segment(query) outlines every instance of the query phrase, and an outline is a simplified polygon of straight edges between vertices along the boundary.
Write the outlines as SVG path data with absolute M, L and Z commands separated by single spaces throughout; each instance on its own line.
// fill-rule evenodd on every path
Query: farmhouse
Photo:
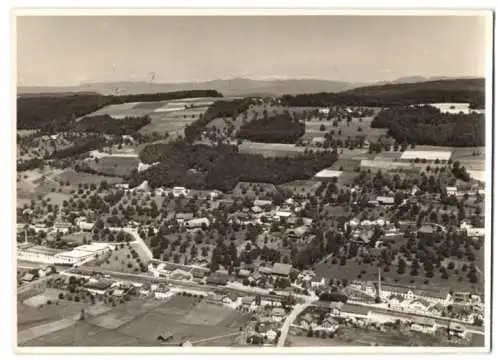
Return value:
M 246 310 L 250 310 L 254 302 L 254 298 L 250 296 L 245 297 L 241 298 L 241 305 L 242 309 Z
M 277 322 L 282 320 L 285 317 L 286 313 L 284 309 L 282 308 L 273 308 L 271 312 L 271 317 L 272 315 L 273 320 Z
M 451 323 L 449 327 L 449 332 L 451 335 L 455 335 L 459 337 L 463 337 L 466 331 L 465 327 L 463 325 L 456 323 Z
M 462 222 L 460 228 L 467 233 L 467 236 L 472 237 L 477 237 L 477 238 L 486 236 L 485 235 L 485 229 L 483 228 L 478 228 L 474 227 L 466 222 Z
M 304 239 L 305 236 L 309 233 L 310 229 L 308 226 L 302 226 L 291 229 L 288 229 L 286 233 L 289 240 L 296 241 Z
M 251 209 L 252 212 L 256 214 L 259 214 L 263 212 L 263 209 L 258 206 L 253 206 Z
M 384 196 L 378 196 L 376 199 L 377 203 L 381 205 L 394 205 L 395 202 L 394 197 Z
M 292 265 L 288 264 L 280 263 L 275 263 L 272 268 L 271 273 L 273 275 L 285 277 L 289 277 L 290 273 L 292 269 Z
M 273 204 L 273 202 L 269 200 L 266 200 L 256 199 L 253 203 L 254 206 L 262 208 L 267 208 L 272 206 Z
M 369 309 L 366 308 L 358 305 L 350 304 L 343 304 L 338 311 L 339 311 L 338 316 L 345 318 L 360 320 L 368 318 L 369 313 Z
M 208 276 L 206 280 L 206 283 L 212 285 L 218 285 L 225 286 L 228 282 L 228 277 L 226 276 L 220 276 L 210 275 L 212 276 Z
M 424 236 L 425 235 L 429 235 L 434 234 L 435 230 L 434 227 L 428 224 L 424 224 L 418 229 L 417 234 L 420 235 Z
M 324 137 L 315 137 L 311 140 L 311 144 L 315 146 L 320 146 L 324 144 L 326 140 Z
M 208 296 L 206 300 L 209 304 L 210 303 L 218 305 L 223 305 L 225 300 L 226 299 L 228 298 L 227 295 L 222 295 L 216 294 L 214 295 L 209 297 Z
M 411 328 L 412 330 L 421 332 L 426 333 L 433 333 L 436 331 L 437 327 L 436 323 L 434 319 L 422 317 L 412 316 L 411 319 L 411 324 L 412 322 Z
M 191 270 L 191 274 L 192 274 L 194 278 L 204 278 L 209 272 L 209 270 L 207 269 L 205 269 L 197 267 Z
M 92 231 L 95 225 L 96 224 L 92 222 L 82 221 L 78 221 L 76 225 L 78 226 L 80 230 L 87 231 Z
M 458 191 L 457 187 L 453 187 L 449 186 L 450 187 L 446 187 L 446 192 L 448 196 L 455 195 L 457 195 Z
M 23 279 L 21 279 L 23 283 L 27 283 L 32 282 L 36 278 L 35 274 L 31 273 L 27 273 L 21 278 Z
M 194 218 L 194 214 L 192 213 L 177 213 L 176 215 L 175 213 L 175 218 L 179 224 L 183 224 L 188 221 L 193 219 Z
M 330 109 L 328 108 L 319 108 L 318 111 L 319 114 L 325 115 L 329 115 L 330 113 Z
M 53 231 L 61 233 L 68 233 L 72 226 L 72 224 L 68 222 L 55 222 L 53 226 Z
M 188 229 L 192 229 L 201 228 L 204 226 L 208 227 L 210 224 L 210 222 L 208 218 L 204 217 L 205 218 L 195 218 L 184 222 L 184 226 Z
M 111 287 L 114 281 L 105 279 L 101 279 L 99 280 L 89 281 L 85 286 L 86 290 L 88 290 L 91 294 L 98 295 L 104 295 Z

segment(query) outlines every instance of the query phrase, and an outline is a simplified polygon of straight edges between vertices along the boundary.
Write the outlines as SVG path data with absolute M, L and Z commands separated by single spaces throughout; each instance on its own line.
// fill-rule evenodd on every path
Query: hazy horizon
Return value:
M 371 83 L 415 76 L 485 77 L 485 68 L 487 19 L 483 16 L 324 16 L 125 16 L 23 16 L 17 18 L 17 69 L 18 86 L 60 87 L 91 83 L 141 81 L 153 81 L 157 83 L 200 82 L 223 79 L 244 78 L 259 80 L 288 79 L 310 79 L 333 80 L 352 83 Z

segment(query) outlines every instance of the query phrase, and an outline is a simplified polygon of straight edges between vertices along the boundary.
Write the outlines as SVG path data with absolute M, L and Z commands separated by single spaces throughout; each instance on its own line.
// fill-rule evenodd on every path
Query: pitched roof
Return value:
M 290 273 L 292 269 L 292 265 L 288 264 L 280 263 L 276 263 L 273 265 L 272 272 L 272 273 L 281 275 L 286 276 L 288 276 Z
M 434 233 L 434 229 L 431 225 L 425 224 L 418 229 L 418 232 L 423 233 L 429 234 L 433 234 Z
M 346 302 L 340 309 L 341 312 L 345 313 L 361 315 L 366 315 L 368 314 L 370 310 L 367 308 L 357 305 L 351 304 L 347 304 Z

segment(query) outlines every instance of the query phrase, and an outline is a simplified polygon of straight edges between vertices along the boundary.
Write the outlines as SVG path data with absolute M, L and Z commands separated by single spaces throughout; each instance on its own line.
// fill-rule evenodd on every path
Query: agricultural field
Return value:
M 302 155 L 304 153 L 305 147 L 300 147 L 293 144 L 262 143 L 258 143 L 249 141 L 243 141 L 239 146 L 239 152 L 247 154 L 260 154 L 266 157 L 281 157 Z
M 52 179 L 58 183 L 63 182 L 65 186 L 74 186 L 80 184 L 93 184 L 97 185 L 103 181 L 105 181 L 109 184 L 115 184 L 123 182 L 122 178 L 115 176 L 108 176 L 91 174 L 87 173 L 77 172 L 72 169 L 68 169 L 57 175 Z
M 149 102 L 127 103 L 107 106 L 93 113 L 86 115 L 87 116 L 107 115 L 119 119 L 127 117 L 135 117 L 150 116 L 151 123 L 139 130 L 141 134 L 164 133 L 168 131 L 170 135 L 182 135 L 185 126 L 190 124 L 204 114 L 210 105 L 215 101 L 221 99 L 215 98 L 195 98 L 191 99 L 185 99 Z
M 204 108 L 197 108 L 167 112 L 156 112 L 150 115 L 151 123 L 140 129 L 138 133 L 145 134 L 151 134 L 154 132 L 162 134 L 168 132 L 171 138 L 175 138 L 179 135 L 183 135 L 185 127 L 197 120 L 205 113 L 207 108 L 203 107 Z
M 115 177 L 125 177 L 131 174 L 132 171 L 139 165 L 139 161 L 138 157 L 129 155 L 125 156 L 114 155 L 112 156 L 107 156 L 101 157 L 97 159 L 87 161 L 87 163 L 91 168 L 100 173 Z
M 199 298 L 176 295 L 165 302 L 150 300 L 146 301 L 134 300 L 128 303 L 120 304 L 113 308 L 109 308 L 103 313 L 93 315 L 89 308 L 85 320 L 68 321 L 60 326 L 56 326 L 61 318 L 55 318 L 53 323 L 49 324 L 53 331 L 48 331 L 36 333 L 31 329 L 31 333 L 21 331 L 21 338 L 27 339 L 19 345 L 28 346 L 119 346 L 150 345 L 177 346 L 182 342 L 188 340 L 194 345 L 218 345 L 212 342 L 217 338 L 226 339 L 231 339 L 238 334 L 240 327 L 245 325 L 249 320 L 249 315 L 220 306 L 210 304 Z M 172 334 L 170 341 L 164 342 L 158 340 L 158 336 Z

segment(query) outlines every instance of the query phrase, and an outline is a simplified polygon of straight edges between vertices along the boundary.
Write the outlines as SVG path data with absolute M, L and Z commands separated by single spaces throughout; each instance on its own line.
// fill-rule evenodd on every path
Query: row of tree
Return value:
M 71 124 L 72 131 L 79 132 L 102 133 L 116 135 L 130 135 L 135 133 L 144 126 L 148 125 L 151 121 L 148 116 L 138 117 L 127 117 L 120 119 L 116 119 L 106 114 L 102 115 L 92 116 L 85 117 L 79 121 Z

